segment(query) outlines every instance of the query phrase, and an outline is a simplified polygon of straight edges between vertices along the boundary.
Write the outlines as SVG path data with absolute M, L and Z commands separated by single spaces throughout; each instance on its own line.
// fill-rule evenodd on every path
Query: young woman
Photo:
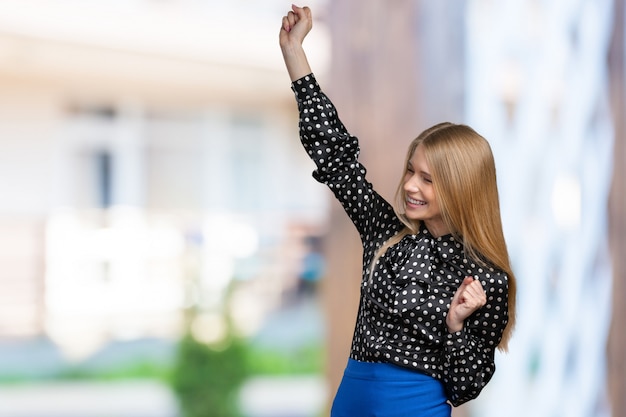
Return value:
M 410 143 L 397 193 L 397 211 L 381 197 L 366 179 L 366 169 L 358 162 L 359 146 L 357 139 L 348 133 L 329 98 L 322 92 L 309 66 L 301 43 L 312 27 L 311 9 L 294 6 L 281 21 L 280 44 L 300 113 L 300 135 L 303 146 L 316 165 L 313 177 L 331 189 L 358 230 L 362 241 L 364 264 L 358 313 L 349 360 L 331 410 L 331 417 L 450 417 L 452 407 L 476 398 L 495 372 L 494 357 L 496 348 L 506 350 L 515 319 L 515 283 L 502 230 L 494 161 L 488 142 L 468 126 L 443 122 L 426 130 Z

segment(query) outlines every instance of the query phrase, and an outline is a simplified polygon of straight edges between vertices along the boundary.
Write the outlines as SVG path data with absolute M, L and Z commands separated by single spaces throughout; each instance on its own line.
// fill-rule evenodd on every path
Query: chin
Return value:
M 422 216 L 413 213 L 407 212 L 405 210 L 405 217 L 410 220 L 417 221 L 422 221 L 424 220 Z

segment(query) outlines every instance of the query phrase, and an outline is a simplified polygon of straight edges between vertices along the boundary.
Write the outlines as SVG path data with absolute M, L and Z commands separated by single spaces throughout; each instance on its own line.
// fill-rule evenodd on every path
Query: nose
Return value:
M 418 182 L 414 175 L 412 175 L 405 180 L 403 188 L 404 188 L 405 192 L 410 193 L 415 193 L 419 192 L 419 189 Z

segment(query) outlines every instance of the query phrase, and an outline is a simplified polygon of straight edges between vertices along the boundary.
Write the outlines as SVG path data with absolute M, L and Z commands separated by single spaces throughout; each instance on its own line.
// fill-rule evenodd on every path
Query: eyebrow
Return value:
M 422 170 L 418 172 L 425 176 L 432 177 L 431 173 Z M 415 170 L 411 161 L 412 160 L 408 160 L 407 163 L 407 168 L 411 168 L 411 169 Z
M 408 160 L 407 167 L 414 168 L 412 163 L 413 162 L 409 161 Z M 420 173 L 428 175 L 429 175 L 431 174 L 425 171 L 421 170 Z

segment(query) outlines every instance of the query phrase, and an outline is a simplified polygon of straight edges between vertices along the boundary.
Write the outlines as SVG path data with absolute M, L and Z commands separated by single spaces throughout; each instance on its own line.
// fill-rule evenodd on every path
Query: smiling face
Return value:
M 405 199 L 405 215 L 409 220 L 422 220 L 432 235 L 436 237 L 450 233 L 442 218 L 441 213 L 434 188 L 430 169 L 425 157 L 424 152 L 423 145 L 419 144 L 415 150 L 407 165 L 403 181 L 403 188 Z

